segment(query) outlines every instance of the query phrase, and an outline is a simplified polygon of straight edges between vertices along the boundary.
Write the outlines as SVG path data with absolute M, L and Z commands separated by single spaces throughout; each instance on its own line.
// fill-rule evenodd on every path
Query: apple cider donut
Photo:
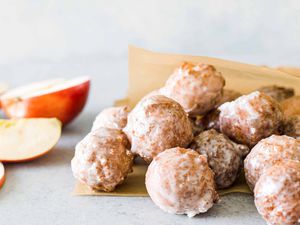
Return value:
M 105 127 L 113 129 L 117 129 L 121 130 L 122 129 L 126 126 L 127 122 L 127 118 L 129 111 L 129 106 L 122 106 L 118 107 L 110 107 L 105 109 L 97 115 L 97 116 L 94 122 L 93 121 L 92 131 L 97 129 L 101 127 Z
M 242 95 L 238 92 L 232 90 L 226 89 L 224 89 L 222 98 L 221 99 L 217 104 L 214 109 L 210 110 L 208 113 L 203 116 L 197 116 L 193 118 L 191 118 L 193 123 L 193 129 L 198 132 L 194 132 L 194 136 L 200 133 L 199 131 L 207 130 L 211 129 L 215 129 L 216 131 L 220 131 L 219 118 L 220 111 L 216 108 L 226 102 L 232 101 Z
M 259 213 L 261 214 L 268 224 L 273 225 L 293 225 L 300 224 L 300 163 L 296 161 L 284 161 L 272 167 L 271 167 L 262 174 L 257 183 L 254 190 L 255 200 L 255 204 Z
M 215 107 L 215 106 L 220 100 L 222 96 L 223 86 L 225 85 L 225 81 L 223 77 L 220 72 L 216 71 L 215 67 L 206 64 L 200 63 L 196 65 L 189 63 L 184 63 L 182 66 L 175 70 L 173 74 L 169 78 L 166 82 L 164 87 L 160 89 L 161 94 L 173 99 L 182 105 L 182 106 L 187 113 L 192 116 L 203 115 Z
M 297 139 L 300 139 L 300 115 L 297 115 L 289 117 L 285 123 L 283 130 L 283 134 L 293 137 Z
M 246 180 L 251 190 L 253 190 L 257 181 L 261 175 L 267 169 L 281 161 L 289 159 L 292 160 L 296 160 L 300 161 L 300 141 L 288 136 L 282 135 L 273 135 L 260 141 L 251 151 L 246 158 L 244 162 L 244 167 Z
M 284 115 L 287 117 L 295 115 L 300 115 L 300 96 L 296 96 L 289 98 L 281 102 L 281 105 L 283 109 Z
M 196 136 L 200 133 L 204 131 L 205 129 L 204 124 L 202 122 L 201 118 L 193 117 L 189 117 L 190 122 L 192 127 L 193 135 Z
M 281 108 L 279 104 L 272 98 L 260 92 L 256 91 L 246 95 L 244 95 L 231 102 L 224 103 L 219 107 L 220 113 L 219 119 L 220 127 L 221 132 L 238 143 L 245 144 L 251 147 L 255 145 L 258 141 L 275 133 L 278 133 L 283 123 L 284 116 Z
M 271 85 L 269 86 L 265 86 L 258 89 L 258 91 L 262 92 L 280 102 L 293 96 L 294 96 L 294 89 L 292 88 L 287 88 L 280 86 L 275 85 Z
M 217 131 L 220 131 L 219 117 L 220 111 L 217 109 L 213 109 L 204 116 L 199 116 L 195 118 L 191 118 L 192 122 L 193 122 L 194 130 L 198 130 L 201 131 L 206 130 L 213 129 Z M 195 136 L 201 132 L 197 132 L 194 134 L 196 134 Z
M 243 158 L 248 154 L 249 150 L 247 146 L 234 143 L 228 138 L 224 135 L 212 129 L 203 132 L 196 136 L 190 146 L 190 148 L 194 149 L 200 154 L 206 156 L 210 167 L 213 171 L 215 175 L 215 181 L 218 188 L 226 188 L 231 186 L 236 179 L 239 173 L 243 163 Z
M 191 124 L 184 110 L 177 102 L 167 97 L 160 95 L 153 95 L 142 99 L 130 113 L 129 112 L 127 125 L 124 129 L 124 131 L 127 135 L 131 143 L 131 151 L 140 156 L 147 162 L 151 162 L 154 156 L 168 148 L 177 147 L 186 147 L 191 141 L 193 137 Z
M 218 195 L 215 189 L 214 176 L 213 171 L 209 168 L 206 157 L 199 154 L 191 149 L 186 149 L 178 147 L 166 150 L 156 156 L 149 166 L 146 175 L 146 187 L 149 194 L 154 203 L 160 208 L 166 212 L 176 214 L 187 214 L 190 218 L 200 213 L 203 213 L 210 209 L 218 199 Z
M 133 156 L 131 152 L 127 150 L 128 140 L 125 134 L 120 130 L 101 127 L 98 129 L 91 132 L 81 141 L 76 146 L 74 159 L 73 157 L 71 164 L 74 177 L 91 188 L 97 190 L 102 190 L 108 192 L 113 191 L 115 187 L 123 182 L 128 173 L 132 171 Z
M 230 89 L 224 89 L 223 92 L 223 94 L 220 100 L 217 104 L 215 108 L 216 108 L 223 104 L 223 103 L 232 101 L 236 99 L 242 95 L 241 93 Z

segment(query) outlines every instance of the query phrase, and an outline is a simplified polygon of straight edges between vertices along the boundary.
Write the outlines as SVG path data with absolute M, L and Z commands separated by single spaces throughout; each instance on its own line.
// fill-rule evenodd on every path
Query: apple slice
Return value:
M 0 188 L 4 185 L 5 179 L 6 178 L 5 175 L 5 170 L 3 165 L 0 161 Z
M 87 77 L 81 77 L 70 80 L 59 79 L 46 81 L 32 84 L 27 86 L 17 88 L 9 91 L 0 97 L 0 101 L 5 114 L 10 118 L 51 118 L 56 117 L 65 125 L 71 121 L 81 112 L 84 107 L 88 97 L 90 85 L 90 79 Z
M 58 141 L 61 135 L 61 122 L 55 118 L 38 118 L 34 119 L 20 119 L 4 120 L 0 120 L 0 161 L 5 162 L 18 162 L 31 160 L 41 156 L 45 154 L 51 150 L 55 145 Z

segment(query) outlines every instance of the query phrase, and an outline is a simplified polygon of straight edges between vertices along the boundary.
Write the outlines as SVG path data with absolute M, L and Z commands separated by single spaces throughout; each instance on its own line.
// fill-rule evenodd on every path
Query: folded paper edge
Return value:
M 231 69 L 235 68 L 236 66 L 240 66 L 244 67 L 244 66 L 248 67 L 256 72 L 258 71 L 256 70 L 268 71 L 280 75 L 285 75 L 283 74 L 290 76 L 299 77 L 300 75 L 300 68 L 294 67 L 284 66 L 280 66 L 276 68 L 266 66 L 262 66 L 251 64 L 236 61 L 218 58 L 203 56 L 198 55 L 178 54 L 174 53 L 158 52 L 142 48 L 132 45 L 128 45 L 128 56 L 129 56 L 134 52 L 140 52 L 144 54 L 158 54 L 168 56 L 180 57 L 183 56 L 197 58 L 195 57 L 200 57 L 204 59 L 209 60 L 213 62 L 216 62 L 217 64 L 221 62 L 228 63 L 229 66 L 232 66 Z M 287 70 L 294 71 L 298 71 L 293 73 L 288 73 Z M 127 58 L 130 59 L 130 57 Z

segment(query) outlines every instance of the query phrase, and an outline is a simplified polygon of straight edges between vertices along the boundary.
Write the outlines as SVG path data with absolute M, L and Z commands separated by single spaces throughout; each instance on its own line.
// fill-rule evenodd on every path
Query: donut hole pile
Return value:
M 272 85 L 264 87 L 244 95 L 233 90 L 224 89 L 225 79 L 214 66 L 201 63 L 196 65 L 186 62 L 174 70 L 164 86 L 144 96 L 130 112 L 129 106 L 113 107 L 103 110 L 95 119 L 91 132 L 77 144 L 72 162 L 72 170 L 75 178 L 95 190 L 112 191 L 123 182 L 131 171 L 134 157 L 139 155 L 148 165 L 145 182 L 148 193 L 155 204 L 164 211 L 175 214 L 186 214 L 191 217 L 208 210 L 220 199 L 216 190 L 232 186 L 243 169 L 250 189 L 254 191 L 256 205 L 259 212 L 269 224 L 292 224 L 300 222 L 300 146 L 299 142 L 300 112 L 299 96 L 294 96 L 294 89 Z

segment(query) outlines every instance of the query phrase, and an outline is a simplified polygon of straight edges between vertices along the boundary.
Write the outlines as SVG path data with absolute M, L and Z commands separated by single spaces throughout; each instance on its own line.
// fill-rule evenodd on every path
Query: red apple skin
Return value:
M 65 125 L 72 121 L 77 115 L 81 112 L 85 105 L 88 97 L 90 86 L 90 79 L 84 82 L 75 86 L 38 96 L 31 97 L 23 99 L 21 98 L 16 98 L 2 99 L 1 102 L 2 107 L 6 115 L 10 118 L 51 118 L 55 117 L 61 121 Z
M 6 178 L 5 174 L 1 179 L 0 177 L 0 187 L 1 189 L 4 184 L 6 179 Z
M 0 180 L 0 187 L 1 189 L 4 184 L 6 179 L 5 174 Z
M 5 174 L 1 177 L 0 178 L 0 187 L 1 189 L 4 184 L 6 179 L 6 174 L 4 173 Z

